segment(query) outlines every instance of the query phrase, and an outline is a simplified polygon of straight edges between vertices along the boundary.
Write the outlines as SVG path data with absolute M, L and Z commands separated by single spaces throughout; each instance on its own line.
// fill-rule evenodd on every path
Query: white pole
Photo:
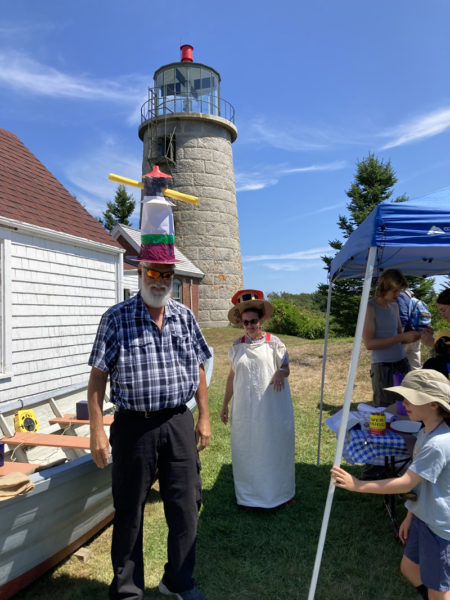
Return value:
M 333 465 L 339 466 L 341 461 L 353 389 L 359 355 L 362 334 L 369 296 L 377 248 L 374 246 L 370 248 L 366 268 L 365 276 L 353 346 L 350 366 L 343 406 L 334 461 Z M 308 600 L 314 600 L 318 577 L 333 498 L 335 487 L 330 478 L 330 482 L 319 539 L 310 587 L 309 591 Z
M 330 280 L 328 291 L 327 307 L 326 316 L 326 324 L 324 344 L 322 367 L 321 389 L 320 400 L 319 428 L 318 433 L 317 465 L 318 467 L 320 463 L 320 453 L 321 438 L 322 418 L 323 402 L 324 390 L 324 386 L 326 365 L 327 351 L 328 339 L 329 327 L 330 313 L 331 301 L 332 287 L 332 283 Z

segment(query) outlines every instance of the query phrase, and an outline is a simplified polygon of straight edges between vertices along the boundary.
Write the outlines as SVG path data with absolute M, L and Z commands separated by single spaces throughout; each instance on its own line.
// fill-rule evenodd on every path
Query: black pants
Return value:
M 397 393 L 385 390 L 384 388 L 393 386 L 394 384 L 393 378 L 396 371 L 400 372 L 404 376 L 411 370 L 408 359 L 404 358 L 399 361 L 391 363 L 372 363 L 370 372 L 372 383 L 374 406 L 379 407 L 383 406 L 386 407 L 396 402 L 396 400 L 401 400 L 401 396 Z
M 164 582 L 171 591 L 180 592 L 194 587 L 193 571 L 194 567 L 198 512 L 201 504 L 200 464 L 196 447 L 192 414 L 183 406 L 173 413 L 157 414 L 149 418 L 130 412 L 118 413 L 111 428 L 111 441 L 113 461 L 112 486 L 115 511 L 111 552 L 114 577 L 110 587 L 110 598 L 114 600 L 142 600 L 144 587 L 143 540 L 143 511 L 148 493 L 158 471 L 160 487 L 168 529 L 168 560 L 165 566 Z

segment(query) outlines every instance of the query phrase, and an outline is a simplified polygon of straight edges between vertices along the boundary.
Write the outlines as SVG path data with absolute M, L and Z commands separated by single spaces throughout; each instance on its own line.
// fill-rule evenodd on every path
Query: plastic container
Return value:
M 4 443 L 0 443 L 0 467 L 4 465 Z
M 386 429 L 386 417 L 384 413 L 376 413 L 370 415 L 369 421 L 370 435 L 385 435 Z
M 87 401 L 80 401 L 76 403 L 76 418 L 80 420 L 89 420 L 89 416 L 88 405 Z

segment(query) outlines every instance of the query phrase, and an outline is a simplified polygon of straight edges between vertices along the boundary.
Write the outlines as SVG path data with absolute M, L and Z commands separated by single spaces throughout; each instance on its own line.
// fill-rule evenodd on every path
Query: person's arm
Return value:
M 402 543 L 405 544 L 409 535 L 409 533 L 411 526 L 413 515 L 412 511 L 408 511 L 406 516 L 401 524 L 399 528 L 399 538 Z
M 388 348 L 398 343 L 409 343 L 415 341 L 421 337 L 420 332 L 415 331 L 401 332 L 401 322 L 399 321 L 400 332 L 395 335 L 384 338 L 376 338 L 375 333 L 376 329 L 375 324 L 375 308 L 369 303 L 367 310 L 362 336 L 365 346 L 367 350 L 374 350 Z
M 289 363 L 284 363 L 286 364 L 282 364 L 280 368 L 276 370 L 270 382 L 270 384 L 274 386 L 274 391 L 281 391 L 284 387 L 284 379 L 289 376 L 290 372 Z
M 103 422 L 103 404 L 108 376 L 107 372 L 102 371 L 96 367 L 92 367 L 88 387 L 88 405 L 90 425 L 90 447 L 92 457 L 96 465 L 100 468 L 104 468 L 108 463 L 110 452 L 110 448 L 109 441 L 104 429 Z
M 409 492 L 424 479 L 409 468 L 402 476 L 393 478 L 371 481 L 364 481 L 356 478 L 340 467 L 334 466 L 331 470 L 331 476 L 334 481 L 334 486 L 360 493 L 383 494 L 397 494 Z
M 233 391 L 234 373 L 233 369 L 231 368 L 227 378 L 225 392 L 222 407 L 220 413 L 221 420 L 225 425 L 229 419 L 229 403 L 233 395 Z
M 203 365 L 199 366 L 200 379 L 198 387 L 195 394 L 198 410 L 198 418 L 195 430 L 195 435 L 199 452 L 208 446 L 211 436 L 211 429 L 209 415 L 209 411 L 207 393 L 207 389 L 206 376 Z

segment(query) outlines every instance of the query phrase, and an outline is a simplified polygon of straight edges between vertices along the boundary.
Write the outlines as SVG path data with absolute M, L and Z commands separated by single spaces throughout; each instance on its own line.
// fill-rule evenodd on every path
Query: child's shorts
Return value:
M 404 554 L 407 558 L 419 565 L 422 582 L 427 588 L 442 592 L 450 590 L 450 541 L 442 538 L 431 531 L 427 525 L 421 520 L 414 516 L 406 543 Z

